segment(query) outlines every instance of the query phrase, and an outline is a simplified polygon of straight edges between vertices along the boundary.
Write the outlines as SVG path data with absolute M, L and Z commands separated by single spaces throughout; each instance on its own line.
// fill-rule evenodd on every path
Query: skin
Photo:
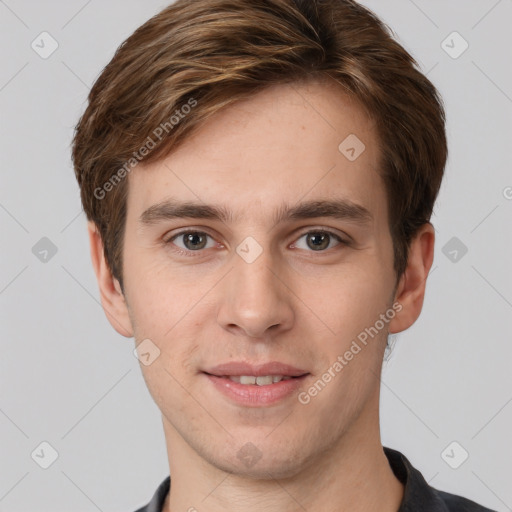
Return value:
M 433 260 L 434 228 L 426 223 L 412 241 L 407 269 L 396 285 L 385 189 L 378 173 L 380 156 L 375 126 L 337 84 L 310 82 L 275 86 L 218 113 L 164 160 L 136 168 L 130 175 L 124 251 L 124 295 L 105 262 L 101 240 L 92 223 L 88 225 L 92 259 L 106 315 L 119 333 L 140 342 L 148 337 L 161 351 L 154 363 L 140 366 L 150 392 L 161 411 L 172 483 L 164 511 L 274 511 L 321 510 L 327 512 L 380 510 L 397 512 L 403 497 L 403 486 L 394 475 L 383 452 L 379 429 L 379 397 L 382 360 L 388 334 L 403 331 L 413 324 L 422 310 L 426 280 Z M 398 301 L 402 310 L 305 406 L 293 395 L 269 407 L 246 407 L 234 404 L 216 390 L 200 370 L 229 361 L 281 361 L 310 371 L 302 389 L 307 391 L 350 346 L 353 340 Z M 345 198 L 370 210 L 373 220 L 364 226 L 346 219 L 320 218 L 288 221 L 275 225 L 271 217 L 284 201 L 292 206 L 302 201 Z M 138 218 L 148 207 L 168 198 L 220 205 L 239 215 L 228 223 L 205 219 L 173 219 L 142 227 Z M 355 134 L 367 147 L 352 163 L 337 148 L 349 134 Z M 249 235 L 263 248 L 257 260 L 249 264 L 235 252 L 238 245 Z M 305 233 L 323 228 L 351 240 L 346 246 L 332 237 L 319 251 Z M 198 251 L 181 236 L 168 241 L 182 227 L 210 235 L 207 246 Z M 249 442 L 256 446 L 262 458 L 250 468 L 237 457 L 238 451 Z M 187 250 L 191 256 L 178 255 L 178 250 Z

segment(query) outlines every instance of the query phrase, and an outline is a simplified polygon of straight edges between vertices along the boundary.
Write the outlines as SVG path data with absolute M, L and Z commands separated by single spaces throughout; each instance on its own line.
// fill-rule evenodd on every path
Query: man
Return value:
M 433 260 L 434 228 L 429 221 L 442 178 L 447 155 L 443 105 L 433 85 L 417 70 L 416 63 L 372 13 L 352 0 L 179 0 L 139 28 L 118 50 L 91 90 L 88 107 L 78 125 L 73 146 L 74 165 L 89 226 L 92 259 L 106 316 L 120 335 L 135 338 L 145 382 L 162 414 L 170 471 L 143 512 L 216 511 L 478 511 L 489 510 L 465 498 L 432 489 L 401 453 L 381 445 L 379 426 L 380 372 L 388 335 L 411 327 L 421 313 L 427 276 Z

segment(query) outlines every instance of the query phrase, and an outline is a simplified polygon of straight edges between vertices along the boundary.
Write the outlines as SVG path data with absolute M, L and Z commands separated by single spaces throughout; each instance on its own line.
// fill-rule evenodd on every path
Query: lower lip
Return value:
M 281 380 L 280 382 L 266 385 L 246 385 L 235 382 L 226 377 L 220 377 L 204 373 L 215 387 L 226 396 L 238 404 L 250 407 L 257 407 L 271 405 L 289 396 L 297 390 L 303 383 L 307 375 L 286 380 Z

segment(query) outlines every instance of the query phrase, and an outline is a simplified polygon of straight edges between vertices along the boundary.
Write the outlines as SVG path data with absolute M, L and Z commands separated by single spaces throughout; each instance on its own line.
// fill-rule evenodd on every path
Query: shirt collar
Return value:
M 404 494 L 402 502 L 398 512 L 421 512 L 425 511 L 434 512 L 449 512 L 444 502 L 439 496 L 436 490 L 429 485 L 419 471 L 413 467 L 407 458 L 400 452 L 384 446 L 384 451 L 388 459 L 390 465 L 395 475 L 404 486 Z

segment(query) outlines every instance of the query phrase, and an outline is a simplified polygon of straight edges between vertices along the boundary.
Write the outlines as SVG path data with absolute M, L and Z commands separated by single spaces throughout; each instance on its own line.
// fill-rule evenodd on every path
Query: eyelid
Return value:
M 350 243 L 351 239 L 349 236 L 344 233 L 341 233 L 333 228 L 328 227 L 324 226 L 315 226 L 317 227 L 308 228 L 304 231 L 301 231 L 297 238 L 297 239 L 307 234 L 312 233 L 325 233 L 337 238 L 340 241 L 347 244 Z
M 168 236 L 170 233 L 166 233 L 162 238 L 163 243 L 169 243 L 174 239 L 183 234 L 196 233 L 204 234 L 210 236 L 211 238 L 215 238 L 209 231 L 204 228 L 193 228 L 188 227 L 183 229 L 176 232 L 173 231 L 172 235 Z
M 340 234 L 332 229 L 334 228 L 317 226 L 308 228 L 304 231 L 301 231 L 300 234 L 294 234 L 295 240 L 307 234 L 314 233 L 326 233 L 332 235 L 336 237 L 340 240 L 345 243 L 349 243 L 351 240 L 349 236 L 345 234 Z M 212 238 L 216 237 L 203 228 L 199 229 L 195 228 L 183 228 L 183 230 L 177 232 L 172 234 L 172 236 L 167 237 L 167 233 L 162 237 L 163 243 L 168 243 L 180 235 L 191 233 L 198 233 L 207 235 Z

